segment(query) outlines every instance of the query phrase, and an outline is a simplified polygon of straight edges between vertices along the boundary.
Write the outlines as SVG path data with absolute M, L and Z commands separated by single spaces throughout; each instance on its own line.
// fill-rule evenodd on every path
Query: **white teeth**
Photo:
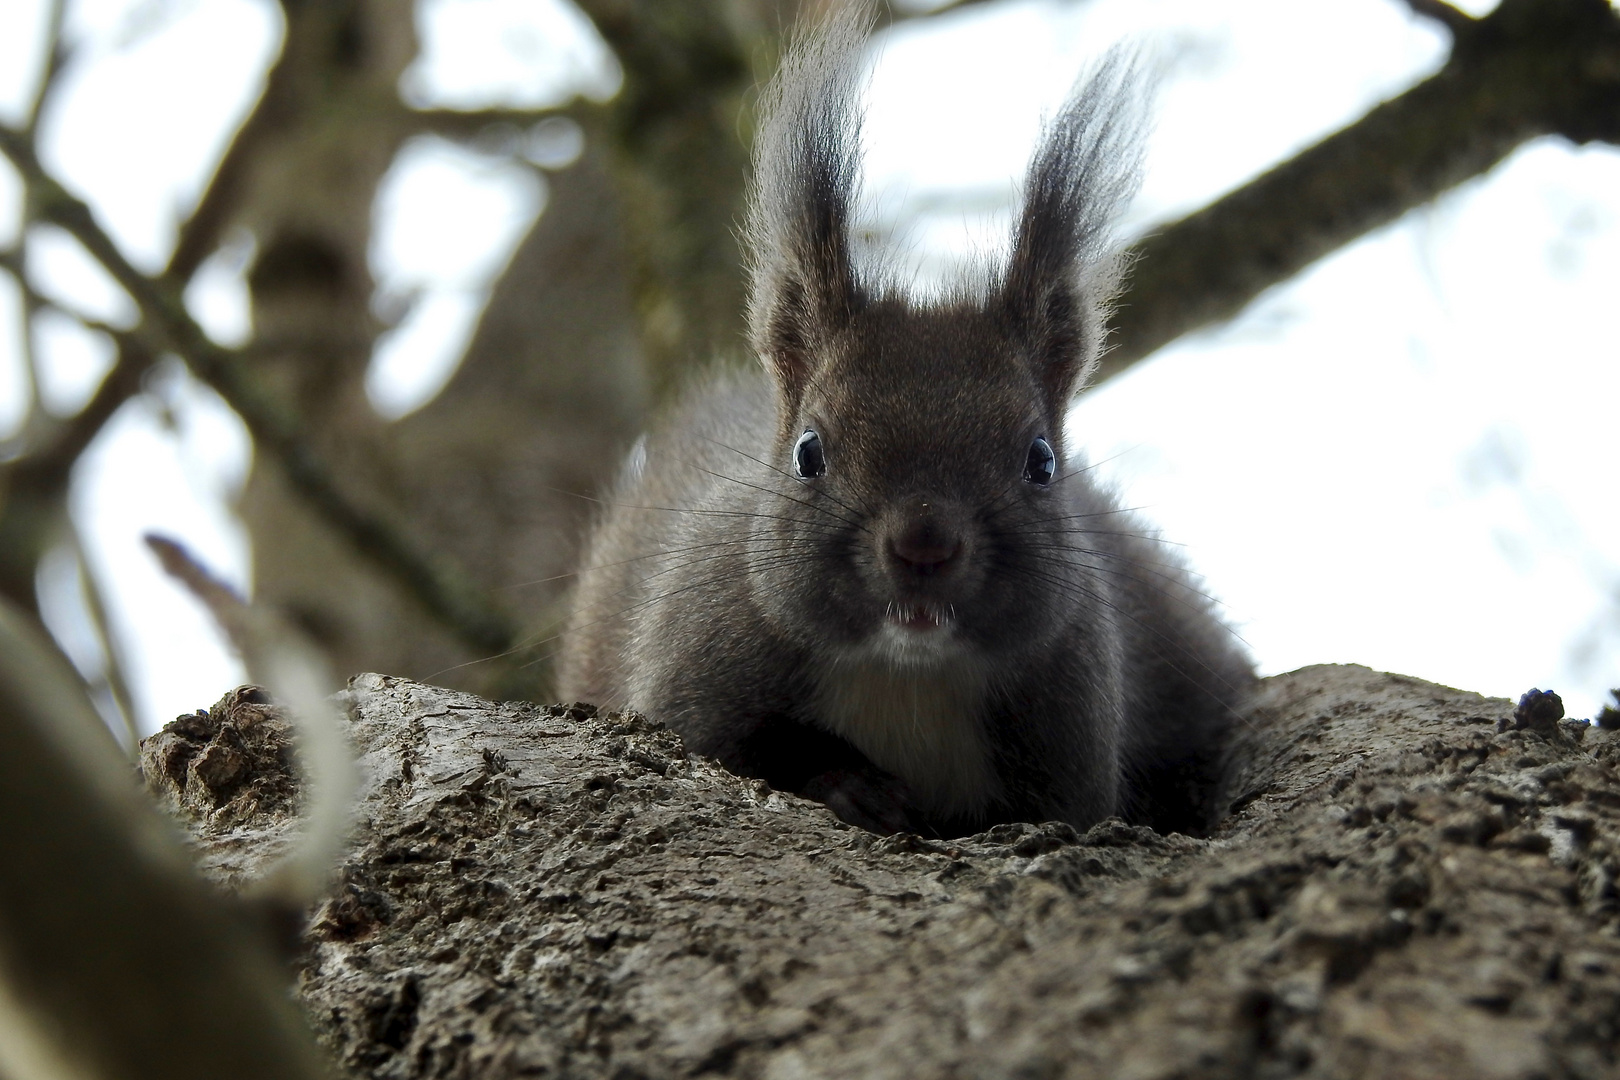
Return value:
M 925 630 L 942 626 L 945 621 L 944 614 L 921 605 L 916 607 L 891 605 L 888 612 L 888 618 L 892 622 L 912 630 Z

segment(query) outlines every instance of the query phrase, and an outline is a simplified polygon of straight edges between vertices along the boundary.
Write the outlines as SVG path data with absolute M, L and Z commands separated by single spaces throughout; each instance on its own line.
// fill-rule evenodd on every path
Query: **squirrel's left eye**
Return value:
M 1054 477 L 1056 469 L 1056 461 L 1054 452 L 1048 440 L 1043 437 L 1036 437 L 1031 444 L 1027 456 L 1022 478 L 1027 482 L 1043 486 L 1050 484 Z
M 815 430 L 805 430 L 794 447 L 794 464 L 797 475 L 803 479 L 812 479 L 825 475 L 826 465 L 821 439 Z

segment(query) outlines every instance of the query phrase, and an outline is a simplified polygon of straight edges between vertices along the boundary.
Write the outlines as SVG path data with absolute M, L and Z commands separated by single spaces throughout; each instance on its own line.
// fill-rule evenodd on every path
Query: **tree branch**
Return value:
M 1118 346 L 1103 359 L 1097 380 L 1111 377 L 1183 334 L 1233 316 L 1265 289 L 1294 275 L 1314 261 L 1493 166 L 1530 138 L 1555 133 L 1575 141 L 1620 140 L 1620 15 L 1604 0 L 1507 0 L 1460 39 L 1441 72 L 1232 193 L 1136 244 L 1133 279 L 1120 301 Z
M 878 12 L 877 26 L 881 28 L 903 22 L 929 18 L 966 7 L 975 6 L 995 0 L 947 0 L 945 2 L 927 9 L 900 10 L 892 2 L 881 5 Z
M 37 625 L 0 601 L 0 866 L 0 953 L 6 960 L 0 987 L 0 1061 L 27 1074 L 151 1080 L 203 1080 L 223 1076 L 272 1080 L 321 1080 L 331 1074 L 287 991 L 285 973 L 276 963 L 268 942 L 190 870 L 188 854 L 138 787 L 74 675 Z
M 37 93 L 27 112 L 22 130 L 31 140 L 36 131 L 39 118 L 47 95 L 69 59 L 69 55 L 62 42 L 61 32 L 65 15 L 65 0 L 49 0 L 46 20 L 45 65 Z
M 19 132 L 0 127 L 0 148 L 23 174 L 36 217 L 57 224 L 75 236 L 131 295 L 144 317 L 134 333 L 156 351 L 172 349 L 242 417 L 260 449 L 279 463 L 294 488 L 362 553 L 404 585 L 425 609 L 475 649 L 492 654 L 504 651 L 515 638 L 506 621 L 456 568 L 418 548 L 397 526 L 359 507 L 341 492 L 331 471 L 300 436 L 297 422 L 254 381 L 232 352 L 212 343 L 187 313 L 174 277 L 152 279 L 135 270 L 96 222 L 87 206 L 60 187 L 41 167 L 30 144 Z
M 67 531 L 90 624 L 103 657 L 102 686 L 90 685 L 91 690 L 104 690 L 117 716 L 121 731 L 123 747 L 133 759 L 138 758 L 141 735 L 133 694 L 128 683 L 123 651 L 108 614 L 103 585 L 89 563 L 78 528 L 72 525 Z
M 461 110 L 445 109 L 409 109 L 401 106 L 401 125 L 410 129 L 440 135 L 447 138 L 462 140 L 474 137 L 488 128 L 503 125 L 523 128 L 550 117 L 569 116 L 576 118 L 583 110 L 577 100 L 549 108 Z
M 0 466 L 0 594 L 26 610 L 38 610 L 34 584 L 38 561 L 55 536 L 62 519 L 64 501 L 73 466 L 109 418 L 140 388 L 142 378 L 156 357 L 144 342 L 128 334 L 115 333 L 118 350 L 116 361 L 88 403 L 72 418 L 44 428 L 44 434 L 26 454 Z
M 1457 37 L 1470 32 L 1478 24 L 1478 20 L 1442 0 L 1406 0 L 1407 5 L 1415 14 L 1441 23 Z

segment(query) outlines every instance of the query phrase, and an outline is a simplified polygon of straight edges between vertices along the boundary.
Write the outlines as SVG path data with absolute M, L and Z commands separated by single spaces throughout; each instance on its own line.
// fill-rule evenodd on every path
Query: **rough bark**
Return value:
M 328 1048 L 357 1076 L 1138 1077 L 1596 1077 L 1616 1075 L 1620 1022 L 1620 848 L 1620 732 L 1561 721 L 1544 697 L 1526 707 L 1355 667 L 1315 667 L 1267 680 L 1235 749 L 1222 797 L 1233 811 L 1212 839 L 1164 836 L 1109 820 L 1080 835 L 1061 825 L 1012 825 L 952 842 L 872 835 L 840 823 L 822 807 L 685 756 L 675 735 L 635 715 L 598 717 L 587 707 L 536 709 L 369 674 L 350 684 L 351 733 L 367 779 L 354 846 L 331 897 L 313 913 L 299 963 L 299 992 Z M 249 717 L 222 706 L 208 724 L 191 718 L 146 743 L 151 783 L 194 808 L 202 863 L 224 882 L 248 880 L 288 838 L 288 802 L 250 796 L 255 774 L 289 775 L 285 755 L 271 751 L 215 789 L 194 764 Z

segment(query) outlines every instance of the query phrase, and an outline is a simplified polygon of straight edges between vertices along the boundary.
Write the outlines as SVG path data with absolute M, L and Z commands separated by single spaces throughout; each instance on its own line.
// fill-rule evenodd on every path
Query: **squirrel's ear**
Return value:
M 760 102 L 752 186 L 743 238 L 749 254 L 749 327 L 752 344 L 790 404 L 803 393 L 820 346 L 845 324 L 862 301 L 850 253 L 849 226 L 859 175 L 861 53 L 872 19 L 867 0 L 840 4 L 823 22 L 800 30 Z
M 998 307 L 1029 358 L 1055 406 L 1062 409 L 1091 375 L 1100 355 L 1109 305 L 1117 291 L 1124 263 L 1113 242 L 1110 222 L 1136 191 L 1141 163 L 1142 106 L 1130 97 L 1138 78 L 1131 54 L 1116 48 L 1106 55 L 1093 74 L 1082 80 L 1059 114 L 1051 121 L 1030 163 L 1024 185 L 1023 204 L 997 297 Z

